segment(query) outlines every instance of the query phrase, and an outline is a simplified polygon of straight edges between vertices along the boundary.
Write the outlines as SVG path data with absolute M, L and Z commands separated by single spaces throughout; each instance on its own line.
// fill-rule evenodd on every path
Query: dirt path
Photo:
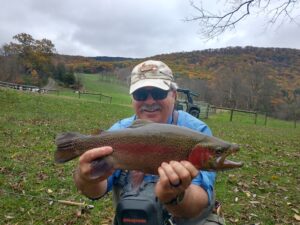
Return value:
M 55 80 L 49 77 L 48 80 L 47 86 L 46 84 L 43 88 L 44 89 L 51 90 L 55 89 L 56 85 L 56 84 Z

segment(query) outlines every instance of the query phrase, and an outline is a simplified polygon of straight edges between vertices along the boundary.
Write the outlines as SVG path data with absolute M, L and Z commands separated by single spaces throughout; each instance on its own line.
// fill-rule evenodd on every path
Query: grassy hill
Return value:
M 115 92 L 114 98 L 118 104 L 110 104 L 101 102 L 96 99 L 83 98 L 79 99 L 75 96 L 57 95 L 45 95 L 17 92 L 13 90 L 0 89 L 0 146 L 1 150 L 0 159 L 0 224 L 110 224 L 109 219 L 113 214 L 110 195 L 99 201 L 90 201 L 78 193 L 73 183 L 72 176 L 76 161 L 62 165 L 54 164 L 53 155 L 55 149 L 54 138 L 58 133 L 66 131 L 75 131 L 83 133 L 90 133 L 97 128 L 107 129 L 116 121 L 133 113 L 132 109 L 128 105 L 123 105 L 122 99 L 130 100 L 126 90 L 118 92 L 123 87 L 118 87 L 105 89 L 106 85 L 102 84 L 104 93 L 111 95 Z M 239 120 L 228 122 L 228 114 L 219 114 L 210 118 L 206 121 L 212 129 L 215 136 L 241 144 L 241 152 L 231 158 L 245 162 L 245 168 L 219 173 L 216 185 L 217 199 L 222 202 L 225 216 L 228 224 L 297 224 L 293 214 L 299 214 L 299 206 L 300 198 L 299 193 L 299 144 L 300 128 L 295 129 L 278 120 L 270 121 L 267 128 L 261 125 L 255 125 Z M 59 203 L 55 200 L 65 200 L 93 204 L 95 208 L 90 210 L 79 206 L 72 206 Z M 95 85 L 89 84 L 88 88 L 96 92 L 100 86 L 94 79 Z M 96 77 L 86 77 L 92 80 Z
M 75 75 L 80 79 L 83 84 L 83 92 L 96 93 L 100 93 L 103 95 L 111 97 L 111 103 L 114 104 L 131 105 L 131 98 L 129 94 L 129 88 L 130 87 L 118 84 L 117 81 L 111 81 L 104 82 L 101 78 L 99 74 L 85 74 L 79 73 Z M 102 97 L 95 95 L 80 95 L 81 99 L 91 100 L 99 102 L 110 103 L 110 99 L 106 97 Z M 66 96 L 74 98 L 79 98 L 79 95 L 69 88 L 64 88 L 58 87 L 55 89 L 59 90 L 59 95 Z M 53 94 L 57 94 L 54 91 Z

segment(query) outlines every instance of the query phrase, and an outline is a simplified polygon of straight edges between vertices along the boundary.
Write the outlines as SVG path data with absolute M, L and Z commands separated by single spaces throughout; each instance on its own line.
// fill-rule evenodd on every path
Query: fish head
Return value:
M 191 162 L 199 169 L 215 171 L 230 169 L 241 167 L 244 164 L 240 162 L 234 162 L 225 158 L 230 155 L 239 151 L 239 147 L 237 144 L 233 144 L 223 141 L 219 139 L 213 138 L 213 140 L 205 144 L 202 143 L 195 146 L 189 156 L 189 161 Z

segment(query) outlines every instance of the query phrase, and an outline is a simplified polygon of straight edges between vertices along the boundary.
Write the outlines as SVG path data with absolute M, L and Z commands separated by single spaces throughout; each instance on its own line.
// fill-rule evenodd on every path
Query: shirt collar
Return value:
M 173 120 L 173 114 L 172 114 L 168 117 L 167 124 L 172 124 Z M 134 114 L 134 120 L 138 119 L 137 118 L 136 114 L 135 116 Z

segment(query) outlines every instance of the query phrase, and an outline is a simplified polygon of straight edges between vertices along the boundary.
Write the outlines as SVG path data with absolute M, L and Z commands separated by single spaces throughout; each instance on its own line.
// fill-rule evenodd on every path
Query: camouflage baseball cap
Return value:
M 164 63 L 160 61 L 150 60 L 143 62 L 134 67 L 132 71 L 131 76 L 130 94 L 131 94 L 138 89 L 144 87 L 148 86 L 155 87 L 165 90 L 169 90 L 170 88 L 171 82 L 174 81 L 172 70 Z

